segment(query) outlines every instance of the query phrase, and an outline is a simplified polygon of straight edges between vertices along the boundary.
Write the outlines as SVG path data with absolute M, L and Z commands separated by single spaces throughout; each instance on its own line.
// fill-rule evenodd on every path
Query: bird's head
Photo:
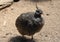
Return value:
M 36 17 L 42 16 L 40 15 L 43 14 L 43 11 L 37 7 L 37 4 L 36 7 L 37 8 L 35 12 Z
M 35 13 L 35 14 L 39 15 L 43 14 L 43 11 L 41 9 L 37 9 Z

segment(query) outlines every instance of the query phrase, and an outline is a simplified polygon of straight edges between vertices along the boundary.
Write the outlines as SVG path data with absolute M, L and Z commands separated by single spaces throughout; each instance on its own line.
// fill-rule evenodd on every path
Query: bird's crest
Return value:
M 38 10 L 39 9 L 36 3 L 36 9 Z
M 40 9 L 39 8 L 37 5 L 37 2 L 36 5 L 36 13 L 39 14 L 43 14 L 43 11 Z

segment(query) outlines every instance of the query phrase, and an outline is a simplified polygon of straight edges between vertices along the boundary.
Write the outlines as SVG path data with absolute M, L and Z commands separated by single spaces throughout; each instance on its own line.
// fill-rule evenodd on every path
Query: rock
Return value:
M 14 1 L 12 0 L 0 0 L 0 5 L 3 5 L 8 4 Z
M 0 0 L 0 10 L 5 7 L 11 5 L 13 2 L 13 0 Z

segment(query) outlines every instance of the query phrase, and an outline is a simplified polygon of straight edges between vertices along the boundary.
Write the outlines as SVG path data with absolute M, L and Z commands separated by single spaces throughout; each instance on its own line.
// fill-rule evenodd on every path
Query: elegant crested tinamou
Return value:
M 43 14 L 43 12 L 40 8 L 39 10 L 36 4 L 36 8 L 37 8 L 35 12 L 31 12 L 23 13 L 21 15 L 17 17 L 15 25 L 16 25 L 17 29 L 19 32 L 19 34 L 20 32 L 23 37 L 25 35 L 32 36 L 33 39 L 33 35 L 41 30 L 44 24 L 44 21 L 41 15 Z

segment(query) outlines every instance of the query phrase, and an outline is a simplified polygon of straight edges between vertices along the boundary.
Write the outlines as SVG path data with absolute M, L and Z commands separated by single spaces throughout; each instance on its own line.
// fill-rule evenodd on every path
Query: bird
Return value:
M 23 36 L 25 35 L 30 36 L 31 36 L 31 39 L 33 39 L 33 35 L 41 30 L 44 25 L 44 20 L 42 16 L 40 16 L 44 13 L 43 12 L 41 9 L 40 10 L 36 4 L 36 8 L 35 12 L 29 12 L 23 13 L 17 17 L 15 24 L 19 33 Z
M 21 0 L 19 0 L 13 0 L 13 2 L 17 2 Z

